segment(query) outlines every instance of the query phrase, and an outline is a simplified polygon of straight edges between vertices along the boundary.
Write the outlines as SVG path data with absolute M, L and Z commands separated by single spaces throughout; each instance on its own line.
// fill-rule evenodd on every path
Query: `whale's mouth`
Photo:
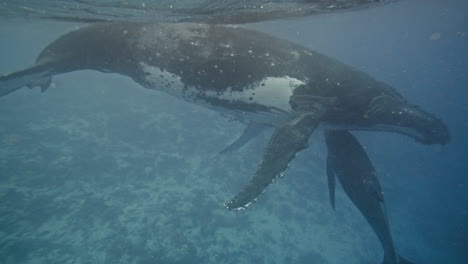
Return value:
M 400 105 L 397 109 L 388 113 L 384 119 L 384 122 L 381 123 L 385 130 L 391 132 L 395 132 L 407 135 L 413 138 L 420 143 L 429 145 L 432 144 L 437 144 L 446 145 L 451 139 L 448 129 L 442 121 L 430 113 L 424 111 L 416 106 Z
M 426 134 L 412 128 L 392 125 L 383 124 L 379 124 L 371 126 L 365 126 L 345 125 L 327 124 L 321 127 L 326 130 L 340 130 L 363 131 L 376 131 L 393 133 L 402 134 L 407 136 L 422 144 L 426 145 L 439 144 L 443 145 L 447 144 L 450 140 L 450 135 L 438 135 Z
M 347 130 L 380 131 L 398 133 L 411 137 L 418 142 L 426 145 L 437 144 L 445 145 L 450 141 L 451 137 L 448 129 L 442 121 L 433 115 L 424 111 L 416 106 L 407 105 L 406 103 L 393 101 L 395 104 L 382 104 L 378 110 L 370 114 L 347 116 L 347 120 L 342 123 L 343 119 L 330 122 L 325 122 L 324 128 L 330 130 L 342 129 Z
M 320 127 L 326 130 L 339 130 L 362 131 L 376 131 L 403 134 L 407 136 L 412 138 L 418 142 L 424 144 L 430 144 L 428 137 L 423 134 L 418 132 L 417 130 L 405 127 L 396 126 L 381 124 L 370 126 L 360 126 L 352 125 L 334 124 L 328 123 Z
M 431 144 L 447 144 L 444 142 L 438 142 L 438 140 L 434 140 L 431 136 L 426 135 L 414 129 L 406 127 L 402 127 L 387 125 L 381 125 L 381 127 L 377 125 L 376 129 L 383 131 L 395 133 L 403 134 L 414 139 L 416 141 L 420 143 L 428 145 Z
M 387 95 L 382 95 L 377 97 L 370 101 L 367 111 L 355 121 L 360 126 L 364 128 L 360 130 L 372 130 L 392 132 L 403 134 L 408 136 L 423 144 L 429 145 L 436 144 L 446 145 L 450 140 L 450 135 L 448 129 L 443 122 L 432 114 L 425 111 L 415 105 L 409 105 L 406 101 L 401 98 Z
M 420 143 L 428 145 L 431 144 L 445 144 L 447 143 L 440 142 L 436 142 L 427 135 L 424 134 L 414 129 L 406 127 L 387 125 L 383 124 L 379 124 L 371 127 L 363 128 L 355 128 L 354 130 L 376 131 L 380 131 L 385 132 L 402 134 L 414 139 L 416 141 Z

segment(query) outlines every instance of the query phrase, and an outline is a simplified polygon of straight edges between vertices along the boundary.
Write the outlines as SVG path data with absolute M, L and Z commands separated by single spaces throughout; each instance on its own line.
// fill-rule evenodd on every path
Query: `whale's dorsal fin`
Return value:
M 241 136 L 235 141 L 230 145 L 221 151 L 220 154 L 226 154 L 231 153 L 239 149 L 243 146 L 262 132 L 263 132 L 266 127 L 267 129 L 267 126 L 263 124 L 257 123 L 249 123 L 248 125 Z
M 30 67 L 8 74 L 0 76 L 0 97 L 4 96 L 21 88 L 26 86 L 32 88 L 39 86 L 43 92 L 50 86 L 52 74 L 50 64 L 49 62 L 41 62 L 43 63 L 38 63 Z
M 234 210 L 244 209 L 250 204 L 256 200 L 257 196 L 264 192 L 265 188 L 272 182 L 274 178 L 281 177 L 283 172 L 287 169 L 289 163 L 295 156 L 297 152 L 307 147 L 309 137 L 318 125 L 323 115 L 323 111 L 309 112 L 299 114 L 296 118 L 275 129 L 272 136 L 269 141 L 260 163 L 255 174 L 250 181 L 238 195 L 224 205 L 229 209 Z

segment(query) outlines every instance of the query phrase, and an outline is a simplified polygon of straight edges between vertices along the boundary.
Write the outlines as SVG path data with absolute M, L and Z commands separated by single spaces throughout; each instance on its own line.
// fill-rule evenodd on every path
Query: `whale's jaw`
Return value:
M 429 113 L 414 105 L 410 105 L 405 101 L 398 98 L 387 96 L 383 96 L 372 101 L 366 111 L 362 112 L 355 112 L 341 109 L 335 112 L 331 112 L 322 122 L 321 126 L 327 130 L 353 130 L 376 131 L 397 133 L 409 136 L 418 142 L 426 145 L 437 144 L 444 145 L 450 142 L 451 137 L 448 128 L 440 119 Z
M 451 137 L 448 129 L 444 123 L 440 119 L 416 106 L 407 104 L 406 102 L 394 102 L 392 103 L 383 105 L 381 110 L 376 113 L 370 113 L 370 116 L 364 116 L 371 120 L 372 126 L 375 130 L 393 132 L 404 134 L 411 137 L 417 141 L 425 145 L 438 144 L 444 145 L 450 142 Z

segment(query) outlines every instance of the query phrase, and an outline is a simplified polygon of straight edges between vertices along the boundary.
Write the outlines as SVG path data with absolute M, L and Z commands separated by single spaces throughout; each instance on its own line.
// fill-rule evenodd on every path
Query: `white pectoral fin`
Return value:
M 45 91 L 50 86 L 51 80 L 52 75 L 47 64 L 43 63 L 41 64 L 37 64 L 25 69 L 18 71 L 5 75 L 0 76 L 0 97 L 4 96 L 21 88 L 26 86 L 30 88 L 39 86 L 41 89 L 41 91 Z
M 321 113 L 301 113 L 298 117 L 275 129 L 263 155 L 263 158 L 259 165 L 255 174 L 247 185 L 231 200 L 224 205 L 231 210 L 238 210 L 244 208 L 256 200 L 256 199 L 275 178 L 280 177 L 287 168 L 289 163 L 299 151 L 307 147 L 309 137 L 318 125 L 322 116 Z
M 231 153 L 239 149 L 250 141 L 257 136 L 267 128 L 267 126 L 263 124 L 255 123 L 250 123 L 239 138 L 230 145 L 221 151 L 220 154 L 226 154 Z
M 375 197 L 379 202 L 384 203 L 384 197 L 383 193 L 379 188 L 378 190 L 377 188 L 373 190 L 373 192 L 375 196 Z

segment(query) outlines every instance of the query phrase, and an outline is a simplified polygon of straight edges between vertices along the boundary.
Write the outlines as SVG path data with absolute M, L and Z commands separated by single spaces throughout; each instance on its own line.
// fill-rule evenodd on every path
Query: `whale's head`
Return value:
M 443 122 L 432 114 L 425 111 L 418 106 L 408 104 L 403 98 L 387 95 L 383 95 L 375 97 L 371 100 L 366 111 L 362 116 L 362 124 L 372 130 L 378 130 L 401 133 L 409 136 L 413 138 L 417 141 L 423 144 L 439 144 L 446 145 L 450 140 L 450 134 L 448 129 Z

